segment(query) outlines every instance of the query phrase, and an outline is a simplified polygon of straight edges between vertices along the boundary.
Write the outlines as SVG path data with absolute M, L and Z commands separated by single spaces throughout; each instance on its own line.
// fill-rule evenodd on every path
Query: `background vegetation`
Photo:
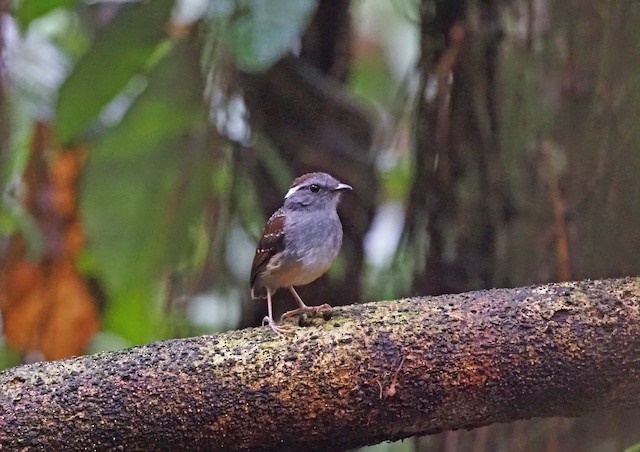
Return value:
M 300 292 L 307 302 L 341 304 L 419 294 L 434 294 L 552 281 L 640 274 L 640 128 L 639 33 L 640 3 L 632 0 L 559 1 L 555 0 L 397 0 L 392 2 L 316 0 L 156 0 L 152 2 L 1 0 L 0 5 L 0 188 L 0 305 L 2 316 L 0 367 L 258 324 L 266 306 L 248 298 L 248 276 L 256 238 L 293 178 L 308 170 L 326 170 L 356 188 L 340 208 L 346 235 L 343 253 L 328 275 Z M 546 420 L 449 433 L 388 447 L 400 450 L 620 450 L 640 439 L 637 415 L 611 413 L 580 420 Z M 284 292 L 275 301 L 281 311 L 292 304 Z

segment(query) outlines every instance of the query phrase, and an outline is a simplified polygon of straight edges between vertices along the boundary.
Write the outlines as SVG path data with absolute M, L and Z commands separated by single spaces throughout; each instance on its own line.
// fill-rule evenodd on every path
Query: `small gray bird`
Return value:
M 273 319 L 272 308 L 272 295 L 278 288 L 287 287 L 298 304 L 298 308 L 283 314 L 282 319 L 305 313 L 317 313 L 324 310 L 330 310 L 331 306 L 327 304 L 315 307 L 306 306 L 293 287 L 309 284 L 327 272 L 341 247 L 343 232 L 336 208 L 343 191 L 353 189 L 349 185 L 342 183 L 330 175 L 322 172 L 306 173 L 294 180 L 284 199 L 284 205 L 269 218 L 257 247 L 253 261 L 250 280 L 252 298 L 267 298 L 268 314 L 263 320 L 277 335 L 287 332 L 286 328 L 277 326 Z

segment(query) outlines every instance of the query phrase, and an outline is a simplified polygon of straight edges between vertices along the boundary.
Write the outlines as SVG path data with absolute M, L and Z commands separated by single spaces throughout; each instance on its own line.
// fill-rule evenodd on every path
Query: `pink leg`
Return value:
M 307 306 L 300 297 L 295 290 L 293 286 L 289 286 L 288 288 L 296 301 L 299 307 L 299 308 L 286 312 L 282 315 L 281 320 L 291 317 L 306 313 L 310 313 L 314 315 L 322 311 L 329 311 L 333 308 L 329 305 L 325 304 L 318 306 Z
M 263 327 L 266 323 L 277 335 L 291 334 L 292 332 L 288 328 L 284 327 L 279 327 L 273 319 L 272 308 L 271 291 L 267 289 L 267 294 L 268 316 L 263 317 L 262 323 Z

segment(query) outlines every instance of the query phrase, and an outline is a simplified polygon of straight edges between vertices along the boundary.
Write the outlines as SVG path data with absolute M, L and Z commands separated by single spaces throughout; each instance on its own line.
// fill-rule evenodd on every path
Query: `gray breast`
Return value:
M 289 257 L 310 268 L 319 267 L 325 268 L 329 266 L 338 253 L 342 244 L 342 226 L 335 210 L 332 215 L 324 215 L 320 218 L 312 213 L 297 212 L 297 215 L 289 216 L 285 224 L 285 248 Z

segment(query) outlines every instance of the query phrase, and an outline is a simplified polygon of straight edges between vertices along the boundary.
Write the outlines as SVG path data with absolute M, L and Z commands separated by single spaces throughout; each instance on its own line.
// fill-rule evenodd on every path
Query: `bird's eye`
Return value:
M 309 186 L 309 190 L 314 193 L 315 193 L 319 192 L 320 188 L 318 185 L 314 184 L 313 184 Z

